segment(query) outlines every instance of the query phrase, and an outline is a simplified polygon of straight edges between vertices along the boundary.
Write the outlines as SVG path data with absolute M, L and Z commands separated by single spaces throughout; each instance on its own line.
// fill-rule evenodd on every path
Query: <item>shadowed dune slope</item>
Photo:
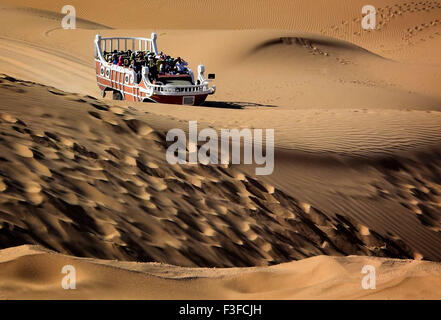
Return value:
M 1 111 L 0 162 L 1 181 L 0 206 L 0 244 L 3 248 L 23 244 L 39 244 L 57 251 L 79 256 L 112 259 L 162 262 L 184 266 L 246 266 L 274 264 L 322 254 L 334 255 L 351 254 L 411 258 L 416 254 L 405 242 L 382 236 L 341 216 L 329 218 L 318 209 L 302 203 L 269 185 L 242 173 L 234 168 L 211 166 L 169 165 L 165 160 L 165 136 L 159 131 L 154 131 L 148 123 L 155 121 L 155 116 L 128 108 L 108 105 L 91 97 L 68 93 L 52 88 L 4 76 L 1 80 L 0 89 L 2 97 Z

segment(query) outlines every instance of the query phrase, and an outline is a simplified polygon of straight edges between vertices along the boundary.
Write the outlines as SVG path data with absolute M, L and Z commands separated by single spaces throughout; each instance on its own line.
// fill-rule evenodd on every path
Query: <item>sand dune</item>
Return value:
M 367 3 L 361 0 L 350 0 L 334 1 L 318 0 L 310 3 L 300 0 L 287 1 L 279 0 L 270 2 L 262 0 L 247 0 L 239 2 L 231 0 L 219 1 L 208 1 L 194 0 L 177 3 L 172 0 L 155 0 L 147 2 L 140 0 L 133 0 L 130 5 L 124 6 L 124 15 L 117 10 L 107 10 L 105 5 L 110 6 L 110 1 L 94 1 L 76 0 L 69 3 L 76 6 L 79 16 L 90 21 L 120 29 L 172 29 L 176 30 L 203 29 L 275 29 L 322 34 L 352 42 L 374 50 L 383 55 L 414 61 L 430 61 L 439 63 L 439 59 L 430 49 L 434 43 L 441 44 L 439 14 L 441 6 L 438 0 L 417 2 L 402 0 L 392 2 L 388 0 L 377 0 L 374 4 L 378 13 L 376 32 L 365 31 L 361 27 L 361 8 Z M 59 13 L 66 2 L 59 0 L 47 0 L 31 3 L 25 0 L 3 0 L 2 2 L 17 6 L 31 7 L 40 10 L 46 10 Z M 181 13 L 164 20 L 173 10 Z
M 125 262 L 79 258 L 61 255 L 36 246 L 23 246 L 0 250 L 0 288 L 4 299 L 76 299 L 80 298 L 109 299 L 304 299 L 440 299 L 441 266 L 437 263 L 409 260 L 400 260 L 350 256 L 341 258 L 321 256 L 269 267 L 215 269 L 205 268 L 186 268 L 154 263 Z M 362 275 L 360 271 L 365 264 L 375 266 L 378 276 L 375 290 L 366 290 L 361 287 Z M 63 275 L 60 270 L 66 265 L 75 266 L 77 279 L 75 290 L 65 290 L 60 286 Z
M 440 1 L 376 1 L 378 30 L 365 32 L 360 26 L 362 1 L 240 1 L 133 1 L 120 10 L 119 1 L 71 1 L 78 11 L 77 30 L 60 29 L 62 1 L 0 1 L 0 73 L 4 74 L 0 79 L 0 248 L 11 248 L 0 251 L 0 273 L 3 298 L 377 298 L 439 298 L 439 265 L 419 259 L 441 261 L 441 158 L 440 154 L 441 62 L 438 52 L 441 45 Z M 157 31 L 160 50 L 187 58 L 194 71 L 201 61 L 216 75 L 217 92 L 202 107 L 116 102 L 100 98 L 95 79 L 92 44 L 95 34 L 145 36 Z M 269 177 L 254 177 L 250 166 L 171 166 L 164 160 L 164 131 L 178 127 L 185 129 L 189 120 L 197 120 L 201 128 L 275 128 L 277 146 L 275 172 Z M 79 264 L 82 288 L 73 293 L 59 292 L 59 267 L 67 262 Z M 360 264 L 374 263 L 381 272 L 378 291 L 360 291 Z M 247 269 L 186 269 L 170 265 L 193 267 L 263 267 Z M 37 247 L 14 247 L 26 244 L 36 244 L 67 255 L 56 254 Z M 127 261 L 158 262 L 166 264 L 141 264 Z M 135 283 L 141 284 L 142 292 L 132 289 Z M 181 13 L 164 20 L 172 11 Z
M 2 175 L 0 244 L 4 247 L 29 243 L 39 244 L 60 252 L 86 257 L 170 263 L 183 266 L 249 266 L 274 264 L 322 254 L 334 255 L 357 254 L 396 257 L 414 257 L 416 250 L 399 241 L 381 235 L 372 230 L 368 234 L 361 232 L 365 227 L 340 216 L 329 218 L 317 208 L 308 206 L 273 187 L 232 168 L 167 164 L 164 157 L 166 145 L 163 133 L 152 129 L 147 123 L 155 123 L 155 116 L 132 109 L 122 109 L 85 96 L 77 95 L 4 76 L 0 84 L 2 103 L 0 107 L 3 156 L 0 163 Z

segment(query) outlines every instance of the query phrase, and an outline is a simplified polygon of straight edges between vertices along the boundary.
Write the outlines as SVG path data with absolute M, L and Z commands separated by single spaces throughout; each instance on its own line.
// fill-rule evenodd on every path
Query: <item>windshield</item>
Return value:
M 167 78 L 163 77 L 165 78 L 161 78 L 157 80 L 161 82 L 165 85 L 174 86 L 193 85 L 193 84 L 190 77 L 180 78 Z

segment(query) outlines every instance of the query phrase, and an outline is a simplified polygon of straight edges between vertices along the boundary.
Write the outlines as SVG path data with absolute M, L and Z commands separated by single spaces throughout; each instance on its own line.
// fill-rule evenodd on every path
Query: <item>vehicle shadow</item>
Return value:
M 235 102 L 215 101 L 206 101 L 200 106 L 207 107 L 216 108 L 237 109 L 243 109 L 249 107 L 269 107 L 274 108 L 278 106 L 274 105 L 270 105 L 257 103 L 247 102 Z

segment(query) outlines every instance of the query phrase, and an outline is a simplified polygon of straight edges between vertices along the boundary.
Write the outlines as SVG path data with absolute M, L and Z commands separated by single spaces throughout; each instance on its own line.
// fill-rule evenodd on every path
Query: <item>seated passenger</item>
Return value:
M 118 57 L 116 53 L 114 53 L 112 57 L 112 63 L 116 65 L 117 63 L 118 65 Z
M 159 60 L 163 60 L 164 58 L 164 54 L 161 50 L 156 56 L 156 59 Z
M 159 59 L 157 59 L 156 62 L 157 71 L 160 72 L 160 70 L 163 60 Z
M 135 60 L 132 60 L 129 68 L 134 69 L 137 73 L 140 69 L 140 67 L 136 64 Z
M 155 59 L 151 56 L 150 56 L 148 60 L 147 66 L 149 67 L 149 72 L 151 76 L 151 79 L 155 80 L 157 77 L 157 75 L 158 73 Z
M 184 60 L 179 57 L 176 60 L 175 66 L 178 73 L 186 73 L 187 71 L 187 64 Z
M 159 73 L 162 74 L 166 73 L 166 65 L 165 61 L 161 61 L 160 67 L 159 69 Z
M 172 70 L 173 69 L 175 68 L 175 59 L 174 59 L 171 57 L 170 56 L 167 60 L 167 62 Z

